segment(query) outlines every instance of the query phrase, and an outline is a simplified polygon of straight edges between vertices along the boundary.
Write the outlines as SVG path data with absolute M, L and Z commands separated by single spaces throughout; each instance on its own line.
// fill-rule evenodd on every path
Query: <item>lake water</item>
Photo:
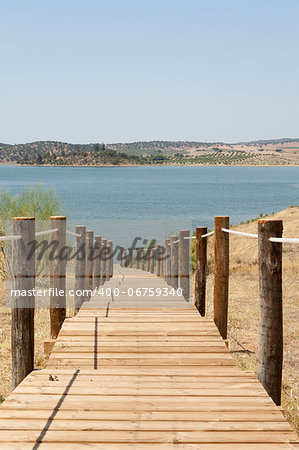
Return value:
M 279 211 L 299 202 L 299 167 L 168 167 L 103 167 L 99 168 L 89 167 L 22 167 L 1 165 L 0 170 L 0 185 L 14 193 L 19 192 L 24 186 L 41 183 L 46 187 L 53 187 L 62 200 L 64 213 L 76 223 L 84 223 L 88 220 L 94 221 L 101 220 L 109 221 L 116 228 L 125 228 L 125 222 L 134 220 L 144 222 L 164 221 L 172 225 L 172 232 L 185 224 L 193 227 L 201 225 L 212 227 L 214 215 L 230 215 L 231 224 L 257 217 L 260 213 L 270 213 Z

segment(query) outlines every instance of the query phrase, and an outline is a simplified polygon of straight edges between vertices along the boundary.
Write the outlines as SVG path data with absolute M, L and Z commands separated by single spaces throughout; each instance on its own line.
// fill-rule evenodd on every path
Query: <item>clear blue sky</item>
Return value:
M 255 139 L 299 136 L 299 0 L 51 0 L 0 0 L 0 102 L 0 142 L 17 143 L 38 140 L 57 140 L 77 143 L 94 142 L 119 142 L 141 140 L 165 140 L 234 141 Z

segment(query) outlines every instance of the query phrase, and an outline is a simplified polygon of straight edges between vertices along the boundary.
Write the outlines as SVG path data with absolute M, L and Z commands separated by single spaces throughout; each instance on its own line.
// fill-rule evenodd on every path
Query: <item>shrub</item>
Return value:
M 58 213 L 61 207 L 60 201 L 58 197 L 52 189 L 43 190 L 39 184 L 35 186 L 30 186 L 26 188 L 21 192 L 19 194 L 13 195 L 6 190 L 0 188 L 0 219 L 1 227 L 3 227 L 6 221 L 16 216 L 34 216 L 36 219 L 45 220 L 49 219 L 51 215 L 54 215 Z

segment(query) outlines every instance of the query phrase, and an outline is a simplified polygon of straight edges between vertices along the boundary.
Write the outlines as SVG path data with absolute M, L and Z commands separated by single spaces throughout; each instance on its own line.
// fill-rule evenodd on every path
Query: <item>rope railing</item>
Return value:
M 214 233 L 214 231 L 210 231 L 212 232 L 209 232 L 205 234 L 202 235 L 201 238 L 207 237 L 213 235 Z
M 168 245 L 169 246 L 173 245 L 174 244 L 179 242 L 179 240 L 177 240 L 173 242 L 169 242 Z
M 21 236 L 0 236 L 0 241 L 10 241 L 17 240 L 21 239 Z
M 258 234 L 249 233 L 233 230 L 224 228 L 220 229 L 224 232 L 242 236 L 253 238 L 258 238 Z M 269 241 L 273 242 L 282 243 L 299 243 L 299 238 L 280 238 L 273 237 L 269 238 Z
M 77 233 L 67 230 L 66 229 L 66 234 L 71 235 L 77 237 L 81 237 L 81 234 Z
M 295 243 L 299 244 L 299 238 L 281 238 L 271 237 L 273 238 L 269 238 L 269 241 L 273 242 L 284 243 Z
M 46 231 L 35 232 L 35 236 L 41 236 L 54 233 L 58 231 L 58 228 L 54 228 L 56 229 L 44 230 Z M 17 240 L 21 239 L 21 236 L 0 236 L 0 241 L 10 241 Z M 68 234 L 77 237 L 81 237 L 81 234 L 80 234 L 66 230 L 66 234 Z M 87 237 L 86 239 L 88 239 Z
M 35 232 L 35 236 L 41 236 L 50 234 L 54 233 L 58 231 L 58 228 L 54 228 L 56 229 L 44 230 L 46 231 Z
M 238 235 L 254 238 L 258 238 L 258 234 L 255 234 L 243 232 L 229 229 L 224 228 L 220 229 L 224 232 L 233 234 Z

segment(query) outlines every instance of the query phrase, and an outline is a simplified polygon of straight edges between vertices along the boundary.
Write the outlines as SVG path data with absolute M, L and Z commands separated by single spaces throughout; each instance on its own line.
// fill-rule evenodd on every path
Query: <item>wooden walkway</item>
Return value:
M 93 299 L 83 305 L 77 316 L 65 321 L 46 369 L 32 372 L 6 400 L 0 409 L 0 449 L 93 449 L 114 450 L 196 449 L 236 450 L 249 449 L 299 449 L 298 439 L 280 411 L 268 396 L 254 374 L 242 371 L 237 368 L 212 320 L 200 316 L 195 308 L 180 297 L 170 299 L 144 298 L 122 294 L 118 298 L 106 297 Z M 165 281 L 151 274 L 115 266 L 115 275 L 105 286 L 119 287 L 122 293 L 129 287 L 166 287 Z

